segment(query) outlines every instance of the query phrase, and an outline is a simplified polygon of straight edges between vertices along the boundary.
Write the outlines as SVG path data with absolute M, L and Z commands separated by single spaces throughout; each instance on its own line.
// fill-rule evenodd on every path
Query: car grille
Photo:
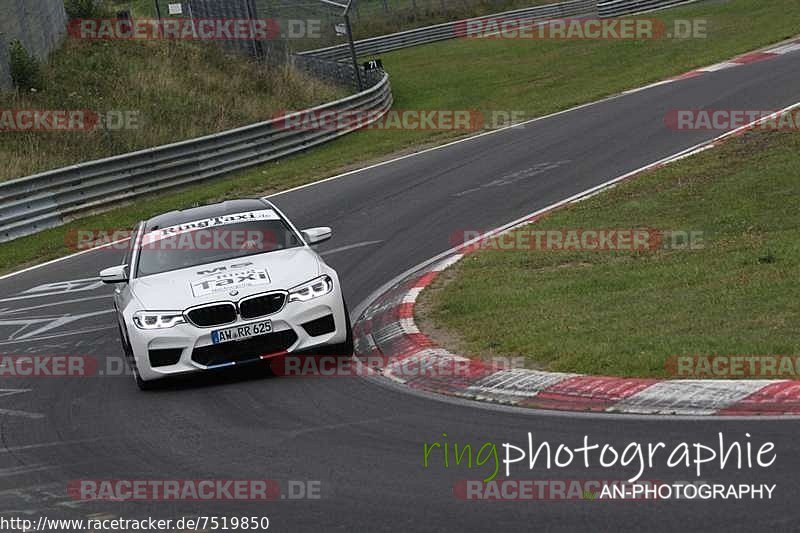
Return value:
M 237 317 L 236 307 L 230 302 L 225 304 L 217 304 L 193 309 L 188 312 L 187 316 L 191 323 L 199 327 L 209 327 L 229 324 L 235 322 Z
M 297 341 L 297 336 L 292 329 L 254 337 L 249 339 L 195 348 L 192 354 L 192 360 L 204 366 L 213 366 L 236 362 L 242 362 L 256 359 L 263 355 L 275 354 L 287 350 Z
M 239 308 L 240 314 L 243 319 L 251 319 L 265 316 L 276 313 L 282 309 L 286 300 L 286 293 L 280 292 L 275 292 L 250 298 L 243 300 L 239 303 Z

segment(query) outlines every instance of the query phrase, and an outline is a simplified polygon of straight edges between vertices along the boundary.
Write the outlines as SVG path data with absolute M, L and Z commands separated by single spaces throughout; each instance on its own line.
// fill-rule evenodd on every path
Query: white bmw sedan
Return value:
M 267 199 L 241 199 L 164 214 L 139 223 L 123 263 L 99 273 L 104 282 L 116 285 L 114 297 L 123 348 L 139 388 L 147 389 L 164 377 L 256 362 L 291 353 L 351 356 L 353 349 L 352 331 L 338 276 L 311 247 L 330 238 L 333 232 L 327 227 L 299 230 Z

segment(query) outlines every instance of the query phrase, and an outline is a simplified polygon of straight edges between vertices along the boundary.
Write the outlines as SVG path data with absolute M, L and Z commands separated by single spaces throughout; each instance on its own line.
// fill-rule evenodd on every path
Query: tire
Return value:
M 344 311 L 346 323 L 346 331 L 347 333 L 345 341 L 342 343 L 326 346 L 322 351 L 320 349 L 321 355 L 335 355 L 345 359 L 351 358 L 354 353 L 354 343 L 352 326 L 347 305 L 345 301 L 344 306 Z
M 144 381 L 139 374 L 138 369 L 134 360 L 132 363 L 132 370 L 136 384 L 140 391 L 144 391 L 155 390 L 159 386 L 158 380 L 150 381 Z
M 141 378 L 138 369 L 132 349 L 128 342 L 121 325 L 118 324 L 122 346 L 127 363 L 134 377 L 135 382 L 140 391 L 154 390 L 157 386 L 158 381 L 146 381 Z

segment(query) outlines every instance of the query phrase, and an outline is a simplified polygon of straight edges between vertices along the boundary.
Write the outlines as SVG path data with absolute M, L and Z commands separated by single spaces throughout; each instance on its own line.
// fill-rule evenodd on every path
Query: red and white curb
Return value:
M 694 70 L 670 79 L 669 81 L 681 80 L 700 76 L 707 73 L 716 72 L 748 64 L 774 59 L 781 55 L 793 52 L 800 51 L 800 39 L 793 39 L 765 49 L 740 55 L 730 60 L 718 63 L 705 67 Z
M 385 377 L 415 389 L 476 400 L 550 410 L 662 415 L 726 415 L 730 416 L 779 415 L 800 415 L 800 381 L 778 380 L 665 380 L 593 376 L 538 371 L 521 368 L 496 369 L 479 360 L 456 355 L 437 345 L 421 332 L 414 321 L 414 306 L 421 291 L 435 280 L 439 273 L 456 263 L 465 255 L 480 248 L 480 243 L 486 239 L 536 221 L 544 215 L 567 205 L 581 201 L 640 174 L 714 147 L 780 114 L 800 106 L 795 104 L 764 118 L 674 155 L 585 191 L 488 233 L 443 254 L 394 282 L 371 300 L 354 324 L 355 356 L 367 358 L 379 357 L 389 362 L 382 370 Z
M 700 68 L 675 76 L 640 87 L 621 92 L 622 95 L 627 95 L 639 92 L 663 85 L 671 84 L 675 82 L 699 77 L 709 73 L 712 73 L 758 62 L 771 60 L 783 55 L 794 52 L 800 52 L 800 38 L 795 37 L 793 38 L 760 50 L 746 53 L 729 60 Z
M 539 371 L 522 368 L 496 369 L 479 360 L 456 355 L 438 346 L 420 331 L 413 320 L 414 306 L 422 289 L 432 283 L 439 273 L 462 258 L 463 254 L 457 253 L 419 272 L 397 284 L 369 306 L 354 326 L 356 356 L 367 358 L 381 357 L 390 362 L 383 369 L 383 376 L 412 388 L 474 400 L 526 407 L 553 410 L 662 415 L 800 415 L 800 382 L 781 380 L 662 380 L 638 378 L 604 377 Z

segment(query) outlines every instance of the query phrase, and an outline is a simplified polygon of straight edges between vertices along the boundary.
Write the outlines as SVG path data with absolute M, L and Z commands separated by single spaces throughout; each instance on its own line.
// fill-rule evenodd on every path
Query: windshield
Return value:
M 297 235 L 272 210 L 266 210 L 214 218 L 152 231 L 142 235 L 136 273 L 137 277 L 141 277 L 221 261 L 301 246 L 301 242 Z

